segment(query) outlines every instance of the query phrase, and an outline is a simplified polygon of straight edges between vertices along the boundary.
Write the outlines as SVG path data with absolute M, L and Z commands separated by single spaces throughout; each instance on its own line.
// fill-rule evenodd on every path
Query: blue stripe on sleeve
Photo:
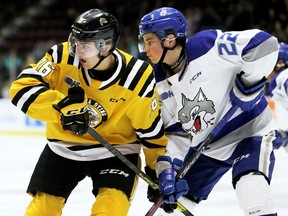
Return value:
M 263 97 L 257 106 L 250 111 L 248 112 L 244 112 L 239 115 L 228 122 L 226 124 L 220 132 L 213 140 L 212 142 L 214 142 L 225 136 L 235 130 L 247 123 L 253 120 L 259 116 L 265 109 L 268 105 L 268 104 L 267 100 Z
M 242 55 L 246 54 L 248 51 L 258 46 L 264 41 L 271 37 L 271 35 L 269 33 L 261 31 L 262 32 L 257 33 L 250 41 L 242 51 Z

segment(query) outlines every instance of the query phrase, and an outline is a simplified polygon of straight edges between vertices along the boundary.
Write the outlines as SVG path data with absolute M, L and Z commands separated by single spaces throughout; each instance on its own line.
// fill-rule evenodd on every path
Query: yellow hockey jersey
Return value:
M 10 90 L 10 96 L 12 103 L 24 112 L 28 116 L 35 119 L 46 122 L 46 136 L 53 151 L 70 159 L 83 160 L 90 160 L 99 159 L 111 156 L 103 146 L 96 140 L 87 133 L 80 137 L 69 131 L 63 130 L 60 120 L 60 115 L 52 106 L 67 96 L 69 87 L 81 86 L 87 95 L 89 106 L 89 112 L 93 114 L 93 118 L 90 124 L 101 136 L 120 150 L 124 154 L 139 152 L 140 142 L 144 147 L 144 152 L 146 156 L 146 163 L 150 168 L 154 168 L 158 156 L 164 154 L 167 138 L 165 137 L 158 100 L 158 95 L 155 88 L 155 81 L 152 67 L 148 63 L 138 59 L 118 49 L 114 50 L 113 53 L 117 63 L 114 74 L 106 80 L 92 79 L 90 71 L 82 68 L 78 57 L 69 55 L 68 44 L 66 41 L 65 43 L 54 45 L 37 64 L 32 64 L 21 72 L 17 79 L 12 84 Z M 78 146 L 80 151 L 76 151 Z M 93 149 L 93 152 L 87 152 Z

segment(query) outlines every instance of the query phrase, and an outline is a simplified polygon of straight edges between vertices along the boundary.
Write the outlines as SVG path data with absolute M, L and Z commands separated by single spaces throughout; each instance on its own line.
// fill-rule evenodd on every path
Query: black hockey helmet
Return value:
M 69 50 L 70 54 L 75 54 L 75 45 L 77 41 L 95 42 L 96 47 L 99 52 L 103 51 L 104 49 L 108 49 L 110 54 L 115 48 L 119 39 L 120 33 L 119 25 L 117 19 L 112 15 L 99 9 L 90 9 L 79 16 L 71 27 L 71 32 L 68 41 L 70 46 Z

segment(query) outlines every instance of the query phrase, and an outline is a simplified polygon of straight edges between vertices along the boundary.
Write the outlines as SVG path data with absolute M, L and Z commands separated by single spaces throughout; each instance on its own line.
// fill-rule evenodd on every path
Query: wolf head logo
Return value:
M 101 26 L 103 26 L 107 23 L 109 22 L 106 20 L 107 19 L 103 17 L 99 19 L 99 22 Z
M 215 110 L 213 101 L 207 99 L 207 98 L 202 89 L 200 88 L 193 100 L 189 100 L 182 92 L 182 107 L 179 111 L 178 114 L 178 118 L 182 125 L 184 129 L 188 132 L 190 132 L 195 135 L 200 133 L 207 128 L 209 124 L 212 125 L 214 124 L 213 119 L 214 121 L 214 117 L 211 117 L 211 115 L 215 113 Z M 208 118 L 209 115 L 211 119 L 206 119 Z

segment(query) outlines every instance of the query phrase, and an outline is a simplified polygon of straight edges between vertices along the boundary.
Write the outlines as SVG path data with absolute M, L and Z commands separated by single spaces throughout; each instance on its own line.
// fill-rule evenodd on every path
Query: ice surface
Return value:
M 45 144 L 44 136 L 11 134 L 7 135 L 0 132 L 0 216 L 19 216 L 24 214 L 26 207 L 32 198 L 25 193 L 26 188 L 35 164 Z M 229 171 L 221 180 L 210 195 L 207 201 L 203 202 L 196 207 L 194 214 L 196 216 L 243 216 L 242 212 L 238 207 L 236 197 L 231 184 L 230 173 Z M 275 205 L 278 212 L 278 216 L 288 216 L 288 154 L 283 148 L 275 151 L 277 161 L 271 186 L 275 200 Z M 91 182 L 88 177 L 80 183 L 72 193 L 63 211 L 63 216 L 88 216 L 93 202 L 94 198 L 91 192 Z M 136 193 L 130 209 L 129 216 L 144 216 L 152 204 L 147 201 L 146 194 L 147 183 L 140 179 L 138 189 Z

